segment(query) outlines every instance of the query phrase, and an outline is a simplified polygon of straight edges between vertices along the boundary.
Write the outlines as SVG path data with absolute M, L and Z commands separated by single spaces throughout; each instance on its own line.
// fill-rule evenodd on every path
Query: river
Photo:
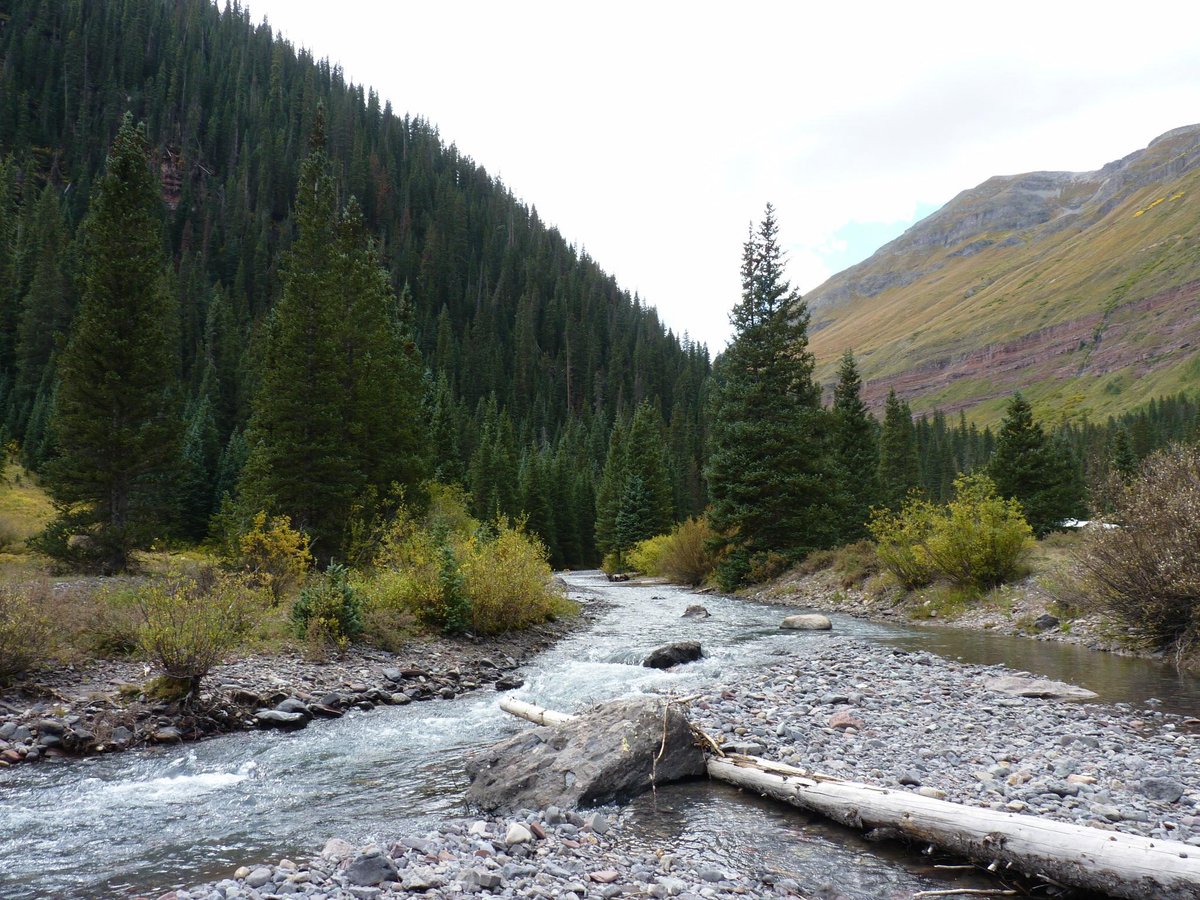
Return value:
M 49 762 L 0 770 L 0 896 L 9 898 L 130 896 L 139 891 L 224 877 L 241 864 L 313 855 L 333 835 L 356 843 L 423 833 L 448 816 L 463 813 L 463 754 L 526 726 L 498 711 L 494 692 L 482 691 L 452 700 L 390 707 L 316 723 L 294 736 L 268 732 L 230 735 L 187 746 L 155 748 L 75 761 Z M 573 573 L 566 578 L 577 598 L 601 597 L 611 604 L 592 627 L 573 634 L 523 668 L 526 684 L 514 696 L 564 711 L 629 693 L 664 690 L 689 693 L 714 684 L 736 684 L 739 672 L 801 652 L 824 634 L 779 632 L 778 621 L 792 611 L 664 586 L 610 585 L 597 573 Z M 849 896 L 868 898 L 896 891 L 968 885 L 896 849 L 866 844 L 858 835 L 715 785 L 694 784 L 666 788 L 627 807 L 618 839 L 634 849 L 660 849 L 721 860 L 753 856 L 765 869 L 792 874 L 805 885 L 833 881 Z M 982 633 L 879 625 L 833 614 L 835 632 L 934 652 L 971 662 L 999 662 L 1091 687 L 1109 702 L 1164 701 L 1164 708 L 1194 716 L 1200 709 L 1200 683 L 1151 661 L 1120 658 L 1066 645 Z M 685 638 L 703 641 L 705 658 L 671 673 L 642 668 L 638 663 L 656 645 Z M 699 601 L 711 611 L 709 620 L 680 619 L 686 606 Z

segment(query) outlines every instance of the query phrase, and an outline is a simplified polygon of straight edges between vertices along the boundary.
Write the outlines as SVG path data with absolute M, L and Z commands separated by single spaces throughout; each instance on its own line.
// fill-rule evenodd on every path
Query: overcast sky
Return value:
M 1141 147 L 1165 130 L 1200 121 L 1200 3 L 1149 1 L 1117 5 L 1070 2 L 941 3 L 659 2 L 457 2 L 391 3 L 363 0 L 250 0 L 256 22 L 265 15 L 288 39 L 342 65 L 348 79 L 375 87 L 396 110 L 426 117 L 462 152 L 480 163 L 628 288 L 656 307 L 669 326 L 719 350 L 729 337 L 728 312 L 739 296 L 738 264 L 747 226 L 770 200 L 776 207 L 793 283 L 805 292 L 860 259 L 959 192 L 994 175 L 1043 169 L 1088 171 Z

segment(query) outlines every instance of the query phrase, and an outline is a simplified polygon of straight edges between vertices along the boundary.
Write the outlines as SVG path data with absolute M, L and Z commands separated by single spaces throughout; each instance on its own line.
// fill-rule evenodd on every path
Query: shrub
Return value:
M 1130 628 L 1142 644 L 1183 657 L 1200 643 L 1200 447 L 1173 447 L 1147 458 L 1137 478 L 1114 495 L 1112 521 L 1121 527 L 1088 528 L 1072 560 L 1073 587 L 1061 590 L 1061 599 L 1082 609 L 1107 613 Z
M 670 539 L 670 534 L 664 534 L 645 539 L 637 543 L 626 553 L 625 560 L 628 568 L 647 575 L 658 576 L 662 574 L 660 563 Z
M 51 638 L 51 629 L 47 620 L 29 599 L 9 588 L 0 588 L 0 684 L 5 684 L 37 667 L 46 656 Z
M 905 587 L 911 590 L 928 584 L 936 577 L 944 578 L 961 587 L 983 589 L 997 586 L 1017 576 L 1023 559 L 1031 545 L 1032 532 L 1015 500 L 1005 500 L 997 496 L 994 485 L 985 474 L 961 475 L 954 483 L 954 497 L 945 508 L 911 495 L 898 513 L 879 509 L 873 510 L 870 529 L 878 544 L 876 553 L 881 564 Z
M 502 519 L 484 525 L 466 514 L 464 492 L 435 485 L 430 487 L 431 505 L 423 520 L 402 507 L 386 529 L 375 562 L 375 571 L 360 584 L 374 629 L 373 642 L 399 643 L 403 636 L 387 636 L 387 621 L 399 621 L 407 631 L 414 619 L 424 627 L 453 632 L 469 629 L 477 633 L 494 633 L 522 627 L 551 618 L 569 607 L 553 588 L 545 548 L 519 524 Z
M 503 521 L 497 523 L 495 537 L 489 540 L 473 542 L 470 554 L 461 561 L 467 594 L 471 597 L 471 630 L 481 634 L 491 634 L 525 627 L 552 618 L 563 609 L 563 600 L 552 587 L 552 571 L 547 559 L 546 549 L 540 542 L 517 526 Z
M 232 563 L 249 577 L 251 585 L 269 590 L 273 606 L 298 586 L 313 562 L 308 541 L 302 533 L 292 527 L 290 518 L 286 516 L 267 517 L 264 512 L 258 512 L 251 519 L 248 529 L 237 538 Z
M 712 549 L 716 536 L 705 517 L 689 519 L 676 525 L 666 540 L 658 561 L 659 574 L 677 583 L 695 586 L 704 583 L 713 573 L 717 559 Z
M 333 644 L 342 650 L 363 631 L 362 613 L 363 599 L 361 594 L 350 582 L 349 572 L 343 565 L 331 564 L 323 575 L 309 581 L 300 592 L 292 608 L 291 617 L 299 636 L 308 640 L 310 644 L 324 646 Z
M 937 520 L 924 549 L 935 570 L 953 583 L 965 588 L 990 589 L 1019 576 L 1021 563 L 1032 543 L 1032 529 L 1024 517 L 1018 500 L 1000 498 L 991 479 L 982 474 L 960 475 L 954 482 L 954 496 Z
M 832 568 L 840 575 L 840 584 L 844 588 L 860 585 L 880 571 L 880 563 L 875 544 L 868 540 L 861 540 L 842 546 L 833 551 Z
M 141 586 L 136 589 L 135 598 L 142 620 L 139 636 L 140 646 L 178 688 L 186 687 L 185 696 L 197 697 L 201 679 L 237 645 L 247 630 L 255 600 L 255 595 L 236 579 L 207 568 L 194 577 L 169 579 Z
M 787 570 L 789 563 L 789 557 L 775 551 L 754 553 L 749 559 L 749 568 L 745 577 L 748 582 L 757 584 L 771 580 L 777 577 Z
M 904 587 L 910 590 L 929 584 L 934 576 L 933 567 L 923 548 L 932 533 L 938 516 L 937 506 L 911 494 L 898 512 L 885 508 L 873 508 L 868 528 L 877 542 L 877 556 L 882 566 Z
M 135 653 L 139 647 L 139 620 L 136 594 L 129 589 L 107 590 L 94 597 L 89 605 L 89 617 L 82 629 L 78 640 L 83 649 L 95 656 L 105 658 L 126 657 Z

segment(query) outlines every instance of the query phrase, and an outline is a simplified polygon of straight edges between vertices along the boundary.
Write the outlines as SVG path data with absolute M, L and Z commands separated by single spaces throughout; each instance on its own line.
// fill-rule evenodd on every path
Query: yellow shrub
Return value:
M 307 540 L 302 533 L 292 527 L 290 518 L 286 516 L 267 517 L 264 512 L 257 512 L 251 521 L 249 529 L 238 538 L 235 565 L 249 576 L 252 585 L 268 589 L 274 605 L 297 588 L 313 561 Z
M 910 496 L 898 513 L 886 508 L 874 508 L 868 527 L 878 545 L 877 554 L 882 567 L 893 575 L 905 588 L 912 589 L 929 584 L 934 576 L 934 568 L 925 550 L 925 545 L 933 531 L 939 512 L 936 506 L 916 496 Z
M 628 568 L 643 574 L 657 576 L 661 575 L 660 562 L 670 539 L 670 534 L 663 534 L 640 541 L 627 553 L 625 558 Z
M 954 482 L 954 497 L 946 507 L 940 507 L 914 496 L 909 498 L 898 513 L 875 509 L 869 527 L 878 544 L 877 553 L 880 563 L 908 589 L 924 586 L 939 576 L 963 587 L 991 588 L 1019 575 L 1021 562 L 1032 542 L 1032 531 L 1016 501 L 998 498 L 993 482 L 984 474 L 960 475 Z
M 658 563 L 658 574 L 677 583 L 696 586 L 704 583 L 713 573 L 718 559 L 711 548 L 716 536 L 705 517 L 689 519 L 677 525 L 666 539 Z
M 472 628 L 477 633 L 489 634 L 521 628 L 552 618 L 561 607 L 562 599 L 552 585 L 552 571 L 547 559 L 546 549 L 537 539 L 506 522 L 496 524 L 496 535 L 492 540 L 472 542 L 470 553 L 460 559 L 467 594 L 470 599 Z

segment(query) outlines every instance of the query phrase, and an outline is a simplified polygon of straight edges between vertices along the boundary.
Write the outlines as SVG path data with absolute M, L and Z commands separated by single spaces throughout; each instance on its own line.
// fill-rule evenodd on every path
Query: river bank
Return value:
M 258 728 L 297 730 L 315 718 L 338 718 L 347 711 L 448 699 L 480 689 L 510 690 L 522 684 L 514 670 L 573 631 L 595 621 L 604 604 L 581 603 L 577 615 L 493 637 L 416 637 L 394 652 L 359 646 L 325 659 L 315 659 L 299 650 L 243 655 L 217 666 L 205 680 L 198 702 L 159 701 L 145 695 L 141 688 L 153 675 L 141 661 L 96 659 L 85 665 L 54 668 L 0 692 L 0 768 L 54 758 L 83 757 L 147 746 L 197 741 L 207 737 Z
M 693 722 L 740 750 L 843 778 L 953 801 L 1200 846 L 1200 759 L 1193 719 L 1129 705 L 1014 696 L 996 689 L 994 678 L 1025 675 L 1003 666 L 969 665 L 853 637 L 808 632 L 791 635 L 804 650 L 770 665 L 726 671 L 719 684 L 705 689 L 690 703 Z M 580 813 L 550 809 L 521 811 L 510 817 L 451 817 L 427 835 L 357 849 L 335 839 L 314 860 L 247 866 L 226 879 L 153 895 L 164 900 L 211 900 L 218 897 L 318 896 L 339 899 L 421 895 L 439 898 L 481 893 L 509 897 L 836 897 L 846 896 L 836 878 L 804 879 L 759 865 L 753 858 L 716 865 L 667 850 L 634 851 L 628 838 L 635 819 L 627 806 Z M 956 887 L 997 888 L 983 872 L 966 870 Z M 911 897 L 898 888 L 879 897 Z
M 769 582 L 744 589 L 736 595 L 746 600 L 773 605 L 809 607 L 881 623 L 963 628 L 1079 645 L 1091 650 L 1159 660 L 1162 655 L 1137 649 L 1128 630 L 1099 615 L 1064 611 L 1044 584 L 1044 574 L 1034 574 L 970 600 L 933 590 L 906 592 L 895 586 L 879 588 L 868 580 L 852 581 L 831 568 L 813 572 L 794 570 Z

